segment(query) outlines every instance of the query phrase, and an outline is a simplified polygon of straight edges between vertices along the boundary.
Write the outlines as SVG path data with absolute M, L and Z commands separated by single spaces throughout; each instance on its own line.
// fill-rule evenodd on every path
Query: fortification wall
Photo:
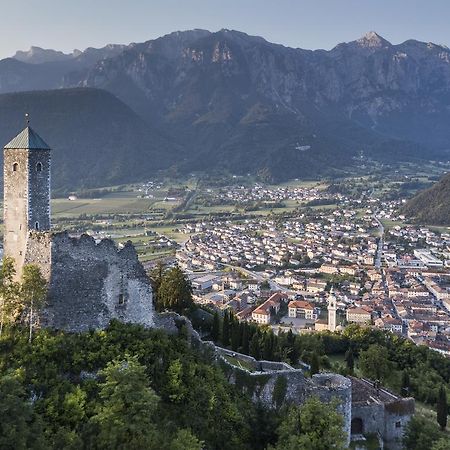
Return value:
M 52 236 L 51 232 L 30 231 L 28 234 L 26 245 L 26 249 L 24 261 L 25 264 L 36 264 L 40 269 L 42 274 L 48 282 L 50 281 L 51 267 Z
M 384 436 L 385 441 L 388 447 L 394 450 L 402 448 L 402 439 L 406 429 L 406 427 L 413 416 L 415 411 L 415 400 L 412 398 L 402 398 L 385 405 Z
M 350 379 L 338 374 L 330 373 L 321 373 L 319 374 L 315 374 L 309 382 L 308 391 L 308 395 L 316 396 L 323 402 L 329 403 L 335 399 L 338 401 L 338 411 L 344 416 L 344 429 L 349 439 L 351 431 L 352 409 L 352 384 Z
M 362 430 L 364 434 L 374 434 L 382 437 L 384 433 L 384 420 L 385 422 L 384 405 L 381 403 L 365 403 L 360 402 L 352 404 L 352 420 L 362 419 Z
M 148 326 L 154 326 L 154 311 L 150 284 L 133 246 L 129 243 L 119 250 L 113 241 L 106 239 L 96 244 L 94 239 L 86 235 L 73 239 L 66 233 L 53 234 L 33 232 L 29 235 L 26 261 L 38 264 L 46 277 L 50 280 L 48 302 L 42 316 L 42 325 L 74 332 L 105 328 L 112 318 L 125 322 L 139 323 Z
M 361 420 L 363 434 L 375 434 L 382 438 L 387 447 L 393 450 L 398 450 L 402 449 L 402 439 L 408 424 L 414 414 L 415 403 L 413 398 L 396 398 L 391 401 L 385 402 L 374 400 L 370 402 L 355 402 L 352 406 L 352 420 Z
M 349 444 L 350 436 L 352 412 L 352 391 L 351 380 L 338 374 L 328 373 L 317 374 L 310 378 L 305 377 L 303 370 L 293 368 L 285 363 L 266 361 L 258 361 L 252 357 L 218 347 L 216 347 L 217 358 L 230 382 L 234 384 L 240 389 L 251 396 L 255 402 L 260 402 L 270 408 L 278 408 L 286 404 L 294 404 L 301 405 L 309 396 L 317 396 L 322 402 L 331 403 L 335 398 L 338 402 L 338 411 L 344 416 L 344 427 Z M 247 370 L 243 367 L 238 367 L 225 359 L 224 355 L 232 356 L 246 363 L 247 366 L 253 367 L 254 371 Z

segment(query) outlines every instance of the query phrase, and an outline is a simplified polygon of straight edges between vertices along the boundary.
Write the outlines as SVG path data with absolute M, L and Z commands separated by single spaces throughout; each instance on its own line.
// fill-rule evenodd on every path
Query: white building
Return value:
M 314 308 L 309 302 L 302 300 L 295 300 L 290 302 L 289 303 L 288 308 L 289 312 L 288 313 L 289 317 L 294 318 L 304 318 L 308 320 L 317 320 L 317 315 L 314 310 Z
M 333 293 L 332 289 L 328 298 L 328 330 L 334 332 L 336 329 L 336 315 L 337 305 L 336 298 Z

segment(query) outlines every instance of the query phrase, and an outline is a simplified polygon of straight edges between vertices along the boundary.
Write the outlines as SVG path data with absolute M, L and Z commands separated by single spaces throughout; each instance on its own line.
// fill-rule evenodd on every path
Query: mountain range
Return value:
M 34 104 L 33 120 L 50 124 L 43 133 L 49 142 L 54 141 L 57 166 L 102 145 L 108 145 L 107 154 L 115 157 L 103 160 L 102 169 L 92 169 L 89 175 L 72 167 L 75 174 L 71 178 L 61 175 L 59 182 L 68 186 L 104 184 L 113 180 L 124 181 L 148 176 L 162 168 L 170 168 L 179 172 L 214 170 L 240 174 L 255 173 L 272 180 L 335 174 L 341 168 L 350 167 L 361 152 L 368 157 L 385 161 L 399 160 L 448 158 L 450 139 L 450 50 L 443 46 L 411 40 L 394 46 L 373 31 L 352 42 L 339 44 L 330 51 L 288 48 L 238 31 L 223 30 L 213 33 L 203 29 L 172 33 L 157 39 L 128 45 L 113 45 L 69 54 L 35 48 L 0 61 L 0 93 L 14 93 L 0 96 L 0 139 L 6 138 L 6 123 L 13 129 L 19 127 L 26 103 L 37 94 L 17 92 L 41 90 Z M 72 117 L 67 111 L 57 124 L 50 119 L 78 96 L 98 103 L 87 114 L 84 129 L 76 129 Z M 114 145 L 121 138 L 120 124 L 114 127 L 108 109 L 113 96 L 127 119 L 129 137 L 145 132 L 147 137 Z M 100 129 L 111 138 L 109 143 L 92 141 Z M 122 160 L 120 175 L 111 165 L 116 160 Z M 134 172 L 134 158 L 138 158 L 140 171 Z M 76 136 L 80 137 L 63 143 L 64 136 Z M 74 109 L 70 114 L 82 114 Z

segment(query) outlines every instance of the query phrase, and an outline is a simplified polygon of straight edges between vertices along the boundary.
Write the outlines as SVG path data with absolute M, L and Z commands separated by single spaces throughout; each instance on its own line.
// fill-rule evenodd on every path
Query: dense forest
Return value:
M 313 398 L 301 407 L 269 411 L 253 403 L 227 382 L 219 367 L 213 364 L 212 356 L 189 346 L 185 330 L 181 327 L 177 336 L 170 336 L 162 331 L 147 329 L 134 325 L 112 322 L 108 329 L 81 334 L 72 334 L 42 330 L 37 332 L 32 342 L 28 342 L 26 330 L 16 327 L 4 331 L 0 339 L 0 449 L 156 449 L 160 450 L 241 449 L 262 449 L 270 447 L 280 450 L 294 448 L 329 449 L 343 449 L 345 440 L 342 429 L 342 416 Z
M 113 321 L 107 330 L 77 334 L 40 330 L 36 332 L 32 342 L 28 342 L 27 330 L 20 327 L 6 328 L 0 338 L 0 443 L 2 449 L 247 449 L 303 449 L 320 450 L 344 448 L 342 418 L 335 411 L 313 398 L 301 407 L 285 407 L 269 410 L 253 403 L 235 386 L 229 384 L 218 365 L 214 365 L 212 355 L 190 346 L 183 326 L 175 337 L 159 331 Z M 368 345 L 368 350 L 359 352 L 359 366 L 366 352 L 378 347 L 386 351 L 388 367 L 397 376 L 402 367 L 410 372 L 410 385 L 413 395 L 417 392 L 432 404 L 439 385 L 448 387 L 449 361 L 406 342 L 398 342 L 368 330 L 355 328 L 352 333 L 354 340 L 347 335 L 325 335 L 294 337 L 294 344 L 305 352 L 313 352 L 315 347 L 321 354 L 320 365 L 326 361 L 325 352 L 342 351 L 349 344 L 356 349 Z M 448 434 L 440 432 L 435 421 L 419 417 L 413 421 L 405 438 L 410 450 L 448 449 Z M 372 366 L 361 370 L 369 374 Z M 279 346 L 278 337 L 270 337 Z M 383 372 L 386 382 L 391 376 Z

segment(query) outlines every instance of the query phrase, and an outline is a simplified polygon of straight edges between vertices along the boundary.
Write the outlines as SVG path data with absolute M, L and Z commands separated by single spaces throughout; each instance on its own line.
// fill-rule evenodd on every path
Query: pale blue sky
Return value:
M 0 58 L 12 55 L 18 49 L 27 49 L 32 45 L 68 51 L 76 48 L 83 49 L 89 46 L 99 47 L 109 43 L 125 43 L 145 41 L 173 31 L 195 28 L 204 28 L 214 31 L 224 28 L 234 29 L 261 36 L 271 41 L 294 47 L 311 48 L 331 48 L 337 43 L 356 39 L 368 31 L 374 30 L 393 43 L 398 43 L 410 38 L 450 45 L 450 0 L 193 0 L 0 0 L 1 21 L 0 30 Z

